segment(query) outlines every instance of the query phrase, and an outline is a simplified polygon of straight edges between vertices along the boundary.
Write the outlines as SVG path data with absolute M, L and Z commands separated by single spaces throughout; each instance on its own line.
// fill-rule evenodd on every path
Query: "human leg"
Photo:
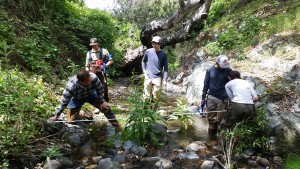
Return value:
M 149 99 L 151 98 L 152 88 L 153 85 L 151 79 L 149 79 L 149 78 L 145 76 L 144 82 L 144 86 L 143 97 L 144 100 Z
M 102 72 L 99 72 L 96 74 L 101 83 L 103 87 L 104 95 L 104 99 L 107 103 L 109 100 L 108 93 L 107 80 L 105 76 Z
M 210 139 L 216 139 L 217 134 L 219 125 L 224 116 L 225 116 L 226 112 L 212 112 L 215 111 L 224 111 L 227 103 L 227 100 L 221 100 L 209 95 L 207 99 L 207 112 L 208 110 L 207 118 L 209 126 L 208 131 L 209 140 Z
M 110 107 L 108 109 L 104 108 L 103 108 L 100 106 L 101 104 L 99 100 L 98 99 L 94 99 L 94 100 L 90 102 L 93 106 L 97 108 L 103 113 L 104 113 L 105 116 L 112 125 L 116 130 L 120 131 L 122 130 L 121 126 L 116 118 L 115 114 L 112 111 Z
M 152 79 L 153 88 L 152 95 L 153 93 L 153 98 L 156 99 L 158 99 L 159 95 L 159 91 L 161 88 L 161 83 L 162 79 L 160 78 L 156 78 Z
M 109 102 L 110 98 L 109 100 L 108 91 L 108 86 L 106 74 L 104 74 L 104 80 L 103 84 L 104 94 L 104 99 L 107 101 L 105 102 Z
M 76 120 L 80 120 L 81 118 L 80 114 L 79 113 L 82 106 L 85 102 L 85 100 L 77 100 L 71 99 L 70 103 L 68 105 L 68 109 L 69 107 L 67 114 L 67 121 L 70 122 Z

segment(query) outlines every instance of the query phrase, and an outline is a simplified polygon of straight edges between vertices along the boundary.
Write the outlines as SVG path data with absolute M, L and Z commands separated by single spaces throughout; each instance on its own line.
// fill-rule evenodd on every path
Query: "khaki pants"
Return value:
M 161 88 L 161 84 L 162 80 L 159 76 L 159 78 L 155 78 L 151 79 L 147 77 L 147 75 L 145 76 L 144 85 L 144 91 L 143 96 L 144 100 L 147 98 L 152 98 L 152 97 L 157 100 L 159 91 Z
M 227 99 L 223 100 L 218 99 L 210 95 L 208 95 L 207 100 L 207 110 L 209 113 L 208 112 L 207 116 L 209 127 L 209 129 L 217 130 L 218 128 L 218 126 L 226 114 L 226 112 L 209 112 L 212 111 L 221 111 L 226 109 L 226 105 L 228 104 L 228 100 Z

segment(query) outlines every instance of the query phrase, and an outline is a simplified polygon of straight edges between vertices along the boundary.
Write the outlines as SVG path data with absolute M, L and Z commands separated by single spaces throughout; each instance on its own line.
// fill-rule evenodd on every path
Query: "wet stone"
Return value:
M 184 153 L 179 153 L 177 156 L 177 158 L 187 160 L 194 160 L 199 159 L 199 156 L 194 152 L 186 152 Z
M 201 169 L 213 169 L 214 165 L 214 161 L 210 161 L 206 160 L 206 162 L 205 160 L 201 166 Z

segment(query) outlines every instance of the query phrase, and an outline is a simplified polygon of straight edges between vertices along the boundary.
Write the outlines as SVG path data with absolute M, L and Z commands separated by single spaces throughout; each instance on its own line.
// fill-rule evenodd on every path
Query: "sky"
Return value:
M 84 0 L 85 3 L 88 8 L 93 8 L 93 9 L 95 8 L 103 10 L 109 11 L 116 7 L 117 6 L 116 1 L 117 0 Z

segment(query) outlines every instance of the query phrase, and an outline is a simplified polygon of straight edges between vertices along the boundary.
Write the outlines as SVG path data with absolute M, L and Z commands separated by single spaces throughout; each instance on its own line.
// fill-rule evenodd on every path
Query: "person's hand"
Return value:
M 106 64 L 104 62 L 101 66 L 101 69 L 105 69 L 106 68 Z
M 54 121 L 58 120 L 58 117 L 56 116 L 52 116 L 54 117 L 50 117 L 49 119 Z
M 103 111 L 108 110 L 110 109 L 110 105 L 106 102 L 104 102 L 101 104 L 100 105 L 101 110 L 105 110 Z
M 167 83 L 164 79 L 163 81 L 163 86 L 166 87 L 167 85 Z
M 146 76 L 148 74 L 147 70 L 143 70 L 143 72 Z

